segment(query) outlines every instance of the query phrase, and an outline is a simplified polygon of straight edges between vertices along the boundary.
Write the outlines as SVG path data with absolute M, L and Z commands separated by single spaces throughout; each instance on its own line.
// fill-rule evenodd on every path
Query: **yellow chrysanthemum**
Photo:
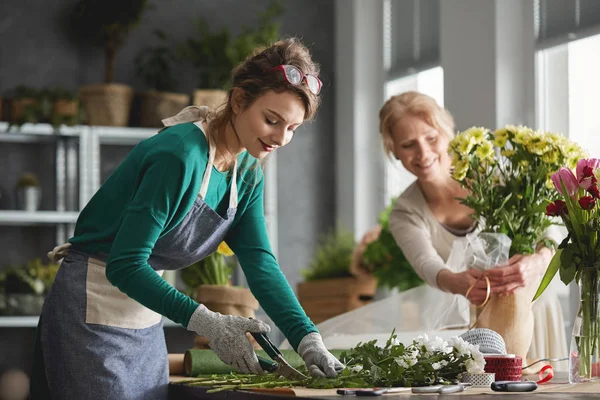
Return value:
M 492 159 L 494 155 L 494 149 L 493 145 L 490 141 L 486 140 L 479 144 L 476 149 L 475 153 L 477 157 L 481 160 L 483 160 Z
M 217 250 L 218 253 L 223 255 L 226 256 L 230 256 L 234 255 L 234 253 L 226 243 L 225 241 L 221 242 Z
M 551 164 L 557 164 L 559 160 L 559 151 L 555 149 L 552 150 L 547 152 L 542 155 L 542 160 L 544 163 Z
M 504 149 L 506 150 L 501 150 L 501 155 L 505 157 L 510 158 L 516 154 L 516 151 L 514 149 L 508 150 L 510 149 Z
M 500 148 L 503 148 L 505 145 L 507 141 L 507 137 L 500 136 L 496 136 L 493 141 L 494 145 Z
M 466 137 L 470 137 L 474 140 L 476 144 L 479 144 L 483 142 L 487 137 L 488 131 L 486 128 L 480 127 L 472 127 L 463 132 L 463 133 Z
M 476 142 L 474 138 L 469 136 L 463 136 L 458 142 L 456 147 L 456 150 L 461 157 L 466 157 L 472 150 L 476 144 Z
M 456 165 L 455 163 L 452 175 L 453 173 L 453 178 L 458 181 L 462 181 L 466 176 L 467 173 L 469 169 L 469 164 L 466 160 L 461 160 Z

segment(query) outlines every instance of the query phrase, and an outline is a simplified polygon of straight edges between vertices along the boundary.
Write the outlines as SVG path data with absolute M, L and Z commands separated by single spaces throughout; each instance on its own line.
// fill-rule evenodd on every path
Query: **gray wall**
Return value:
M 299 129 L 290 145 L 280 151 L 278 159 L 279 213 L 279 249 L 281 266 L 294 288 L 299 279 L 299 270 L 307 266 L 313 253 L 319 235 L 334 225 L 334 158 L 333 139 L 334 117 L 333 111 L 334 31 L 333 0 L 286 0 L 282 28 L 283 34 L 299 36 L 311 49 L 315 60 L 321 64 L 324 85 L 321 108 L 315 120 Z M 61 14 L 72 1 L 4 0 L 0 4 L 0 93 L 4 94 L 10 89 L 21 83 L 36 87 L 59 85 L 73 89 L 83 84 L 99 82 L 103 79 L 103 51 L 99 48 L 80 48 L 67 39 L 61 28 Z M 138 51 L 153 42 L 152 30 L 162 28 L 175 40 L 182 40 L 193 31 L 193 17 L 205 16 L 213 27 L 229 26 L 235 33 L 241 26 L 253 24 L 256 14 L 269 4 L 269 0 L 172 0 L 168 2 L 154 0 L 155 8 L 147 13 L 141 25 L 131 33 L 124 47 L 117 56 L 115 81 L 129 84 L 139 90 L 144 90 L 142 83 L 135 75 L 133 61 Z M 28 170 L 39 172 L 46 181 L 43 190 L 53 193 L 53 157 L 48 155 L 48 145 L 24 144 L 8 144 L 0 142 L 0 190 L 9 194 L 19 174 Z M 9 228 L 0 226 L 0 268 L 8 263 L 22 262 L 44 255 L 53 243 L 51 228 Z M 8 357 L 6 351 L 20 335 L 0 327 L 0 370 L 16 363 L 16 358 L 23 359 L 17 365 L 28 369 L 29 338 L 22 343 L 23 351 Z M 191 92 L 194 88 L 193 71 L 186 67 L 180 67 L 178 91 Z M 114 164 L 124 155 L 115 150 L 112 160 L 110 154 L 103 155 L 103 162 Z M 0 200 L 0 208 L 13 207 L 9 196 L 3 196 Z M 51 209 L 54 205 L 50 196 L 42 208 Z

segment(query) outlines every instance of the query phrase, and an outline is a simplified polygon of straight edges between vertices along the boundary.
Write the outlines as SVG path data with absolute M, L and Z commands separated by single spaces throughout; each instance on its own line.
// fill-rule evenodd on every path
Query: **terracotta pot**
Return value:
M 298 297 L 301 304 L 308 316 L 314 323 L 318 323 L 349 311 L 363 306 L 371 302 L 377 290 L 377 282 L 375 278 L 370 275 L 363 275 L 359 277 L 353 277 L 329 279 L 303 282 L 298 285 Z
M 169 92 L 161 92 L 152 90 L 143 93 L 141 107 L 140 124 L 144 127 L 163 127 L 161 120 L 175 115 L 184 108 L 189 105 L 190 96 L 186 94 L 173 93 Z
M 84 107 L 87 117 L 87 123 L 90 125 L 103 126 L 128 126 L 130 112 L 134 91 L 131 87 L 121 84 L 112 83 L 110 84 L 95 84 L 83 86 L 79 90 L 79 96 Z
M 224 104 L 226 100 L 227 96 L 227 92 L 223 90 L 213 89 L 198 89 L 194 91 L 193 100 L 193 105 L 200 106 L 207 106 L 212 109 L 215 109 Z

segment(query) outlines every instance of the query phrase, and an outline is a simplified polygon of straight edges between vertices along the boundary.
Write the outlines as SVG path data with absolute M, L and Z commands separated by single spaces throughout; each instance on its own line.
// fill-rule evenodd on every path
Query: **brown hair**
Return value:
M 272 90 L 279 93 L 292 90 L 301 99 L 305 107 L 305 120 L 312 119 L 318 108 L 320 101 L 319 96 L 312 93 L 306 84 L 294 85 L 288 84 L 281 70 L 271 70 L 280 65 L 295 65 L 302 73 L 318 76 L 319 72 L 319 65 L 313 62 L 308 48 L 295 38 L 287 38 L 276 42 L 269 47 L 258 50 L 232 70 L 232 85 L 227 94 L 226 102 L 210 116 L 209 131 L 216 135 L 223 130 L 233 117 L 232 102 L 232 96 L 234 89 L 239 88 L 243 94 L 242 105 L 244 109 L 252 105 L 255 100 L 268 91 Z
M 393 154 L 393 141 L 392 130 L 395 124 L 408 114 L 414 116 L 421 118 L 428 124 L 451 137 L 454 135 L 455 124 L 452 116 L 447 110 L 442 107 L 431 97 L 422 93 L 414 91 L 410 91 L 392 97 L 384 104 L 379 113 L 380 125 L 380 132 L 386 154 L 391 157 Z

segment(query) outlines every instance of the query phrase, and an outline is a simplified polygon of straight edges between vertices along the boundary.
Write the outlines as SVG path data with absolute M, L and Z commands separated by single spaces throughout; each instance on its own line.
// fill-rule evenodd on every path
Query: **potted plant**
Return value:
M 24 173 L 16 184 L 16 208 L 20 210 L 30 211 L 33 212 L 39 209 L 41 202 L 41 189 L 39 180 L 35 174 L 31 173 Z
M 353 262 L 352 273 L 359 275 L 363 273 L 372 274 L 377 280 L 378 287 L 389 289 L 396 289 L 400 291 L 404 291 L 423 284 L 423 280 L 419 277 L 405 257 L 400 248 L 397 244 L 389 228 L 389 219 L 394 202 L 394 200 L 379 216 L 379 225 L 377 226 L 367 234 L 359 246 L 355 250 L 355 255 Z
M 206 21 L 201 18 L 196 21 L 196 36 L 189 38 L 180 49 L 181 58 L 187 61 L 195 68 L 197 75 L 197 88 L 194 92 L 193 105 L 206 105 L 215 108 L 224 103 L 227 94 L 226 90 L 230 84 L 231 70 L 241 61 L 249 55 L 257 48 L 278 40 L 280 24 L 273 20 L 283 14 L 283 5 L 278 1 L 273 1 L 265 11 L 260 14 L 257 28 L 244 28 L 237 37 L 232 38 L 230 31 L 226 27 L 214 32 L 210 30 Z
M 89 125 L 124 126 L 128 124 L 130 110 L 133 97 L 133 89 L 127 85 L 114 83 L 115 60 L 118 52 L 122 47 L 130 31 L 138 25 L 144 12 L 148 6 L 148 0 L 132 0 L 123 2 L 118 0 L 106 0 L 102 1 L 90 0 L 78 0 L 74 5 L 69 16 L 69 22 L 68 27 L 72 35 L 103 47 L 105 56 L 104 83 L 87 85 L 80 88 L 80 98 L 85 109 Z
M 35 123 L 38 122 L 37 114 L 39 91 L 33 88 L 23 85 L 18 85 L 13 91 L 10 102 L 10 122 L 14 124 L 21 124 L 27 122 Z
M 51 120 L 52 125 L 57 126 L 64 124 L 65 125 L 73 125 L 77 123 L 79 119 L 79 102 L 74 91 L 59 87 L 58 87 L 51 90 L 52 105 Z
M 5 295 L 4 313 L 11 315 L 39 315 L 45 298 L 53 282 L 60 265 L 51 263 L 47 265 L 42 264 L 41 259 L 37 258 L 23 265 L 10 266 L 4 269 L 0 275 L 0 291 Z
M 172 50 L 173 46 L 169 45 L 165 31 L 157 30 L 154 33 L 159 43 L 157 46 L 145 48 L 139 52 L 135 59 L 136 73 L 150 89 L 143 93 L 141 108 L 140 124 L 144 127 L 158 127 L 162 126 L 161 120 L 176 114 L 190 103 L 190 95 L 173 92 L 176 82 L 172 70 L 171 63 L 178 60 L 176 52 Z
M 352 233 L 344 232 L 330 232 L 323 237 L 311 262 L 310 267 L 302 271 L 305 281 L 298 284 L 298 298 L 304 309 L 313 322 L 318 323 L 366 304 L 372 300 L 376 290 L 376 281 L 371 275 L 353 276 L 350 271 L 351 256 L 355 243 Z
M 204 259 L 182 270 L 181 277 L 186 286 L 188 293 L 192 295 L 194 299 L 212 311 L 223 314 L 247 317 L 255 317 L 255 312 L 259 306 L 258 302 L 254 297 L 249 289 L 241 287 L 232 287 L 230 280 L 233 269 L 233 253 L 226 243 L 222 241 L 217 251 Z M 198 336 L 194 339 L 196 348 L 208 348 L 208 339 Z

